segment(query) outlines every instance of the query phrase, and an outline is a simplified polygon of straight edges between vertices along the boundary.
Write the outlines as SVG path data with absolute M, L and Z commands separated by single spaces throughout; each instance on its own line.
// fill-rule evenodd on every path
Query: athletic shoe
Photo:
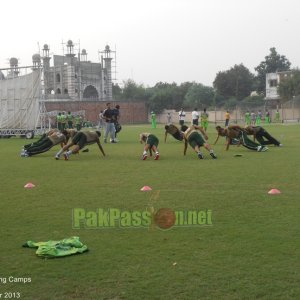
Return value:
M 156 153 L 154 159 L 154 160 L 158 160 L 160 156 L 159 153 Z
M 65 153 L 64 155 L 64 159 L 67 160 L 69 160 L 69 156 L 68 153 Z
M 257 149 L 258 152 L 261 152 L 263 147 L 262 146 L 258 146 Z
M 21 153 L 21 157 L 28 157 L 31 156 L 27 153 L 26 149 L 25 151 Z
M 261 152 L 264 152 L 268 150 L 268 147 L 263 147 L 261 150 Z
M 204 159 L 204 157 L 202 153 L 200 151 L 197 155 L 199 159 Z
M 112 140 L 111 143 L 117 143 L 117 141 L 116 140 Z
M 142 159 L 142 160 L 146 160 L 147 158 L 147 154 L 143 154 Z
M 23 157 L 28 157 L 29 155 L 26 150 L 25 150 L 21 151 L 21 152 L 20 156 Z
M 278 146 L 278 147 L 282 147 L 284 145 L 280 143 Z
M 217 159 L 217 157 L 214 152 L 211 152 L 210 155 L 213 159 Z
M 58 160 L 60 159 L 60 156 L 59 155 L 55 155 L 55 159 Z

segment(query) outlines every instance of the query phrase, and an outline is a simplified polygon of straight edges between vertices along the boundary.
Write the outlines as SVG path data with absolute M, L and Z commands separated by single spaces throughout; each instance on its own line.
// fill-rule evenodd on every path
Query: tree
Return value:
M 203 84 L 199 83 L 193 83 L 193 84 L 188 90 L 185 96 L 184 101 L 184 105 L 185 107 L 194 108 L 202 108 L 206 107 L 211 106 L 215 103 L 213 103 L 214 97 L 215 95 L 214 90 L 212 87 L 204 86 Z
M 133 101 L 140 100 L 138 101 L 145 100 L 145 88 L 142 84 L 138 84 L 133 81 L 134 80 L 129 79 L 129 80 L 123 82 L 124 84 L 122 95 L 122 99 L 129 101 Z
M 156 89 L 152 95 L 149 99 L 149 109 L 158 113 L 160 113 L 163 109 L 168 108 L 172 102 L 173 96 L 170 89 Z
M 164 109 L 173 109 L 179 102 L 181 105 L 182 101 L 181 98 L 180 91 L 176 83 L 172 83 L 172 84 L 167 83 L 159 82 L 154 87 L 149 89 L 148 93 L 149 97 L 148 98 L 148 102 L 150 110 L 152 110 L 156 112 L 160 112 Z
M 296 96 L 300 95 L 300 70 L 296 69 L 295 68 L 290 75 L 280 81 L 280 83 L 278 87 L 278 92 L 280 96 L 283 100 L 289 100 Z
M 116 83 L 115 85 L 113 82 L 112 87 L 112 92 L 114 99 L 118 99 L 118 100 L 122 98 L 122 90 L 120 86 Z
M 188 91 L 189 90 L 192 85 L 193 87 L 194 82 L 183 82 L 185 83 L 181 83 L 179 87 L 178 85 L 178 91 L 177 96 L 174 100 L 173 105 L 175 106 L 172 108 L 179 110 L 183 107 L 184 100 Z
M 214 79 L 213 85 L 216 90 L 218 95 L 225 97 L 227 99 L 234 98 L 239 101 L 246 97 L 250 94 L 253 89 L 254 81 L 254 75 L 242 64 L 236 65 L 229 70 L 223 72 L 219 72 L 216 76 L 215 81 Z
M 291 64 L 288 59 L 284 56 L 277 53 L 276 48 L 272 47 L 274 48 L 270 48 L 270 54 L 267 56 L 265 56 L 265 61 L 263 61 L 254 69 L 257 73 L 256 80 L 256 91 L 265 95 L 266 85 L 266 74 L 269 73 L 273 73 L 279 71 L 286 71 L 290 70 L 290 66 Z
M 246 110 L 250 110 L 257 109 L 257 107 L 262 106 L 264 106 L 264 96 L 260 95 L 255 95 L 253 96 L 249 96 L 244 99 L 240 102 L 240 108 L 241 108 L 246 111 Z

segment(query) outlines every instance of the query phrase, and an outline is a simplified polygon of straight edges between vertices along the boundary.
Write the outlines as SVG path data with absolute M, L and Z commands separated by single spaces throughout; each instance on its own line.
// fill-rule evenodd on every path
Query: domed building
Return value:
M 49 54 L 50 50 L 49 46 L 45 44 L 42 50 L 43 53 L 41 58 L 43 62 L 44 81 L 45 99 L 51 99 L 86 100 L 110 101 L 112 98 L 112 68 L 111 63 L 112 59 L 112 52 L 107 44 L 102 54 L 100 63 L 91 62 L 87 60 L 87 53 L 86 49 L 82 49 L 81 53 L 75 54 L 74 49 L 74 44 L 72 40 L 68 40 L 66 44 L 66 51 L 65 55 L 53 55 L 53 64 L 51 67 L 50 62 L 51 58 Z M 34 67 L 38 61 L 38 56 L 34 55 L 32 58 Z

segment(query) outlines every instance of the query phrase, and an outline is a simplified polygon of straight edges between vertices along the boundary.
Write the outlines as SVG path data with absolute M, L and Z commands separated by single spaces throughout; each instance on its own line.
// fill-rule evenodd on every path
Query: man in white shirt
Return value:
M 195 108 L 193 112 L 192 110 L 192 125 L 199 125 L 199 114 L 197 110 L 197 108 Z
M 184 125 L 186 113 L 184 111 L 182 107 L 181 110 L 179 112 L 179 123 L 182 127 Z

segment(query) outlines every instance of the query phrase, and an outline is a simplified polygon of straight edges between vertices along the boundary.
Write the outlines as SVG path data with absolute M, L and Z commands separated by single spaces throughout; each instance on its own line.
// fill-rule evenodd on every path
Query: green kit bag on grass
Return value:
M 52 240 L 45 242 L 40 242 L 28 241 L 22 246 L 25 247 L 34 248 L 38 248 L 36 252 L 37 255 L 41 257 L 50 258 L 60 257 L 67 256 L 75 254 L 79 254 L 84 252 L 88 250 L 87 246 L 80 242 L 79 237 L 74 236 L 74 237 L 67 238 L 59 241 L 52 241 Z

